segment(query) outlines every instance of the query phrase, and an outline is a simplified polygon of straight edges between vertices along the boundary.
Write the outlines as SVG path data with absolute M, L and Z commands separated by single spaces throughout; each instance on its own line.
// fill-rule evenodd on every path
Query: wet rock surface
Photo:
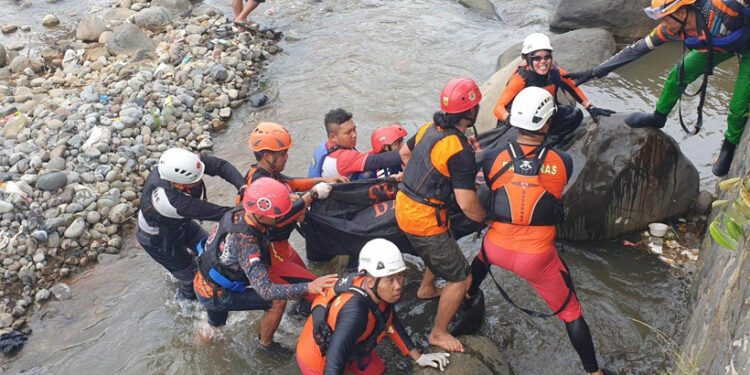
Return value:
M 484 336 L 472 335 L 467 335 L 463 336 L 458 336 L 465 348 L 465 353 L 451 353 L 450 358 L 450 363 L 446 369 L 442 372 L 436 369 L 430 368 L 422 368 L 416 365 L 411 373 L 415 375 L 442 374 L 446 375 L 461 374 L 492 375 L 513 375 L 514 373 L 510 366 L 508 358 L 502 353 L 497 345 L 490 339 Z M 433 347 L 426 352 L 441 352 L 437 348 Z
M 558 5 L 550 21 L 551 29 L 571 30 L 594 27 L 603 27 L 619 37 L 632 38 L 639 38 L 645 36 L 657 25 L 643 13 L 643 8 L 650 4 L 644 1 L 622 0 L 595 0 L 589 1 L 567 0 L 561 0 Z

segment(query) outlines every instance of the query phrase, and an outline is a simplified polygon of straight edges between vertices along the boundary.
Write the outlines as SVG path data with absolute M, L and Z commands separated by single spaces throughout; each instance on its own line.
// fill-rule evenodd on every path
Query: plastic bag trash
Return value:
M 80 148 L 83 150 L 87 149 L 99 141 L 103 134 L 103 132 L 102 127 L 98 126 L 95 126 L 92 130 L 90 135 L 89 137 Z
M 107 95 L 100 94 L 99 97 L 100 101 L 105 105 L 107 105 L 109 103 L 109 99 Z
M 658 255 L 663 253 L 663 245 L 661 244 L 655 244 L 654 242 L 650 242 L 648 245 L 651 252 Z
M 5 182 L 0 183 L 0 189 L 10 194 L 16 194 L 20 196 L 25 202 L 29 203 L 33 200 L 29 197 L 27 192 L 23 191 L 16 183 L 12 181 Z
M 21 349 L 27 340 L 26 336 L 20 332 L 14 330 L 14 331 L 0 335 L 0 350 L 3 354 L 7 354 L 12 353 Z
M 62 63 L 63 68 L 71 64 L 75 64 L 79 62 L 85 51 L 84 49 L 75 50 L 71 49 L 67 49 L 65 53 L 63 58 Z

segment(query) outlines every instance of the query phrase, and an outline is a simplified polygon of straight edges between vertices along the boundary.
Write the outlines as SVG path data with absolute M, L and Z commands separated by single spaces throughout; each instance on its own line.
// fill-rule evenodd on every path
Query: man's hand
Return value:
M 339 183 L 348 182 L 350 181 L 348 177 L 344 176 L 328 176 L 330 177 L 325 177 L 321 178 L 321 181 L 324 182 L 331 184 Z
M 326 199 L 329 195 L 332 189 L 332 187 L 329 183 L 323 182 L 321 182 L 317 184 L 310 190 L 313 195 L 314 199 Z
M 312 281 L 308 283 L 308 293 L 313 294 L 322 294 L 324 289 L 327 288 L 333 287 L 336 283 L 338 279 L 338 274 L 330 274 L 323 276 L 319 277 Z
M 616 112 L 612 110 L 601 108 L 595 107 L 594 105 L 590 105 L 587 109 L 587 110 L 596 124 L 599 124 L 599 118 L 600 116 L 604 116 L 608 117 Z
M 442 372 L 449 363 L 448 357 L 451 355 L 448 353 L 427 353 L 421 355 L 415 362 L 422 367 L 428 367 L 438 368 Z

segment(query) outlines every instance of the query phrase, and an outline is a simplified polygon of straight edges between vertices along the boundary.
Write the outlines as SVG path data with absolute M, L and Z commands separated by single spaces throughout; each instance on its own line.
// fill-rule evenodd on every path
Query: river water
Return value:
M 273 102 L 262 109 L 238 109 L 228 131 L 215 137 L 215 153 L 232 161 L 243 172 L 253 160 L 246 142 L 253 123 L 269 119 L 289 126 L 295 140 L 287 170 L 292 175 L 304 175 L 313 148 L 324 139 L 323 114 L 338 106 L 352 111 L 360 133 L 359 149 L 369 150 L 369 133 L 377 126 L 398 121 L 412 133 L 437 110 L 438 92 L 453 76 L 466 75 L 481 83 L 494 72 L 496 56 L 531 32 L 544 31 L 556 2 L 517 0 L 494 2 L 503 20 L 488 19 L 449 0 L 376 0 L 350 1 L 270 0 L 255 12 L 252 20 L 284 31 L 289 39 L 281 44 L 285 52 L 275 58 L 262 77 L 262 86 Z M 2 359 L 2 369 L 8 373 L 103 374 L 263 373 L 297 374 L 296 364 L 288 359 L 270 357 L 257 351 L 258 313 L 233 313 L 223 335 L 213 347 L 195 344 L 194 333 L 205 315 L 197 306 L 174 303 L 175 284 L 131 239 L 121 261 L 88 270 L 70 281 L 74 299 L 50 302 L 30 322 L 34 332 L 24 350 L 15 356 Z M 570 267 L 602 364 L 626 374 L 653 374 L 665 370 L 672 361 L 671 353 L 654 329 L 678 341 L 689 301 L 686 280 L 673 277 L 668 266 L 614 243 L 568 245 L 562 255 Z M 507 305 L 490 282 L 486 282 L 487 312 L 481 332 L 497 342 L 510 359 L 517 374 L 575 374 L 583 372 L 559 321 L 529 319 Z M 598 106 L 623 111 L 651 111 L 666 75 L 680 55 L 679 45 L 662 49 L 583 89 Z M 712 76 L 705 111 L 705 130 L 696 137 L 684 137 L 673 114 L 665 131 L 676 138 L 701 173 L 703 187 L 711 188 L 715 180 L 709 170 L 722 136 L 736 64 L 729 61 Z M 54 5 L 37 1 L 29 8 L 19 8 L 14 0 L 4 0 L 3 6 L 11 10 L 0 17 L 2 23 L 28 24 L 38 31 L 42 14 L 57 13 L 63 21 L 62 35 L 92 3 L 103 6 L 104 2 L 64 0 Z M 423 348 L 437 303 L 410 302 L 400 309 L 412 333 Z M 512 275 L 495 271 L 519 304 L 541 309 L 541 301 L 526 283 Z M 276 338 L 286 346 L 294 346 L 303 322 L 285 317 Z M 391 344 L 383 345 L 389 373 L 404 373 L 411 363 L 396 354 Z M 228 185 L 209 178 L 210 199 L 229 205 L 234 193 Z M 479 249 L 476 240 L 461 241 L 466 255 L 473 258 Z M 211 0 L 212 4 L 231 15 L 230 0 Z M 409 278 L 418 281 L 420 261 L 413 259 Z M 319 273 L 337 269 L 338 264 L 312 268 Z M 3 37 L 3 43 L 27 37 L 20 33 Z M 292 242 L 303 254 L 304 240 L 293 236 Z M 271 16 L 262 15 L 269 8 L 276 12 Z

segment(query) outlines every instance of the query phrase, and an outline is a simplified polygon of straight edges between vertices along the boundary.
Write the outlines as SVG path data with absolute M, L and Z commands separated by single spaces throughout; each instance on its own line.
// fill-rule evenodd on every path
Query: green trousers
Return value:
M 748 116 L 748 110 L 750 103 L 750 52 L 746 52 L 749 56 L 745 60 L 741 54 L 739 58 L 739 69 L 734 88 L 734 92 L 729 104 L 729 113 L 727 119 L 728 127 L 724 134 L 726 139 L 733 144 L 738 144 L 742 135 Z M 667 78 L 661 95 L 656 106 L 656 111 L 663 114 L 669 114 L 678 101 L 680 95 L 678 73 L 678 66 L 675 66 Z M 707 62 L 708 53 L 691 50 L 684 58 L 685 83 L 688 84 L 694 81 L 704 73 Z M 735 54 L 713 52 L 713 65 L 715 66 L 736 55 Z

